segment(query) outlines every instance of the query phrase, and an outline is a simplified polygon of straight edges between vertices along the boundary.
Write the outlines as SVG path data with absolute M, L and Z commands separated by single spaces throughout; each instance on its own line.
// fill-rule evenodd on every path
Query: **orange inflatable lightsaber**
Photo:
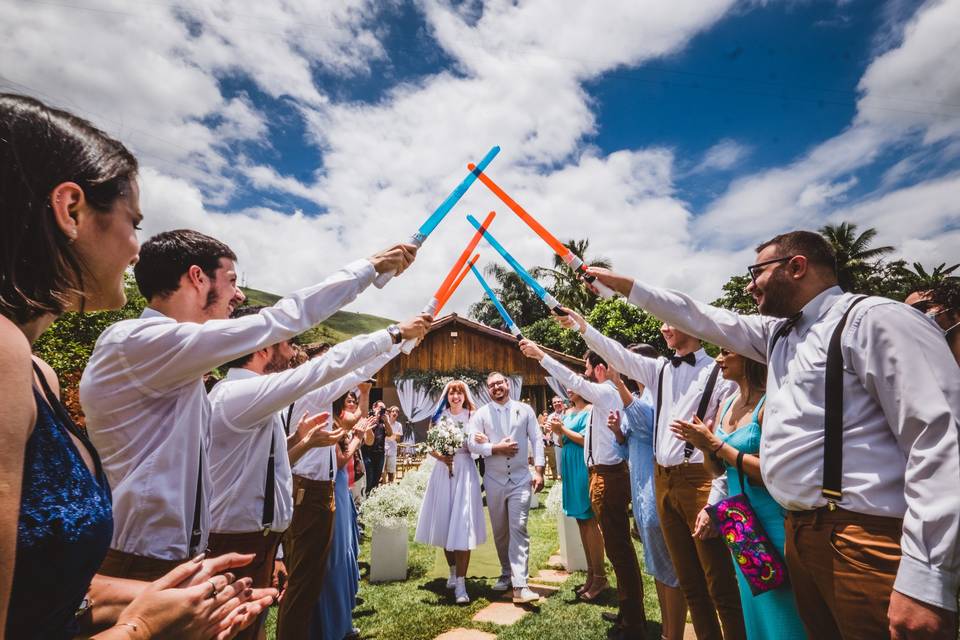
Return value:
M 586 273 L 587 265 L 567 247 L 563 244 L 530 214 L 513 199 L 474 164 L 469 162 L 468 168 L 480 181 L 515 213 L 553 249 L 555 253 L 591 287 L 600 295 L 605 298 L 615 297 L 615 292 L 592 276 Z
M 455 263 L 448 274 L 435 293 L 433 297 L 423 310 L 422 314 L 434 316 L 449 297 L 447 290 L 456 288 L 469 269 L 464 269 L 467 260 L 483 236 L 483 232 L 488 228 L 496 216 L 495 212 L 491 211 L 485 219 Z M 400 349 L 406 354 L 411 353 L 417 342 L 413 340 L 406 340 Z M 452 289 L 449 293 L 452 294 Z
M 476 263 L 479 258 L 479 254 L 476 254 L 463 268 L 461 272 L 439 300 L 435 313 L 437 315 L 462 282 L 471 269 Z

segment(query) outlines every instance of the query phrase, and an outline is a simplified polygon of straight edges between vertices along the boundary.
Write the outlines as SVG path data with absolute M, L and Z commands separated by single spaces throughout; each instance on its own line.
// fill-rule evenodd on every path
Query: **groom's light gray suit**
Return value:
M 527 403 L 511 400 L 504 405 L 491 401 L 475 413 L 470 422 L 470 436 L 468 446 L 473 453 L 484 456 L 484 484 L 495 542 L 501 565 L 501 576 L 510 576 L 513 588 L 527 587 L 529 544 L 527 523 L 532 487 L 528 459 L 532 451 L 535 466 L 544 467 L 544 451 L 542 439 L 534 410 Z M 518 443 L 519 451 L 511 456 L 493 454 L 492 446 L 509 436 Z M 480 445 L 473 441 L 472 433 L 484 433 L 490 441 Z

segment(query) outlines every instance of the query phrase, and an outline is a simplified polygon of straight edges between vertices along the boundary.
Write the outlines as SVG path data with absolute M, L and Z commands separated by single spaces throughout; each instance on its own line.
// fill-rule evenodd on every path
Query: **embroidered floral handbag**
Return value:
M 707 505 L 706 510 L 718 527 L 721 536 L 730 549 L 736 564 L 750 587 L 752 594 L 756 596 L 788 584 L 787 568 L 778 550 L 765 531 L 746 494 L 741 493 L 721 501 L 714 505 Z M 737 457 L 737 466 L 741 487 L 745 487 L 742 460 L 744 454 L 740 452 Z

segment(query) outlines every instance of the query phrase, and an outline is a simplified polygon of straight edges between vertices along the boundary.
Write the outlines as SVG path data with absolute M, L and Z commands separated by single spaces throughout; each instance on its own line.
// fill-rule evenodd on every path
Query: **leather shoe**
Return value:
M 619 624 L 621 620 L 620 614 L 608 611 L 603 611 L 601 614 L 602 619 L 608 622 Z

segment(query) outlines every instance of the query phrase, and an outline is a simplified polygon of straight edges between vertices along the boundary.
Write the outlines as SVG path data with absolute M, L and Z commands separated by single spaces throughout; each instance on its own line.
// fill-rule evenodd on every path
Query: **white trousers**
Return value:
M 496 548 L 501 565 L 501 577 L 510 576 L 513 588 L 527 587 L 528 571 L 529 539 L 527 524 L 531 494 L 531 485 L 529 480 L 514 484 L 504 485 L 490 479 L 487 474 L 484 484 Z

